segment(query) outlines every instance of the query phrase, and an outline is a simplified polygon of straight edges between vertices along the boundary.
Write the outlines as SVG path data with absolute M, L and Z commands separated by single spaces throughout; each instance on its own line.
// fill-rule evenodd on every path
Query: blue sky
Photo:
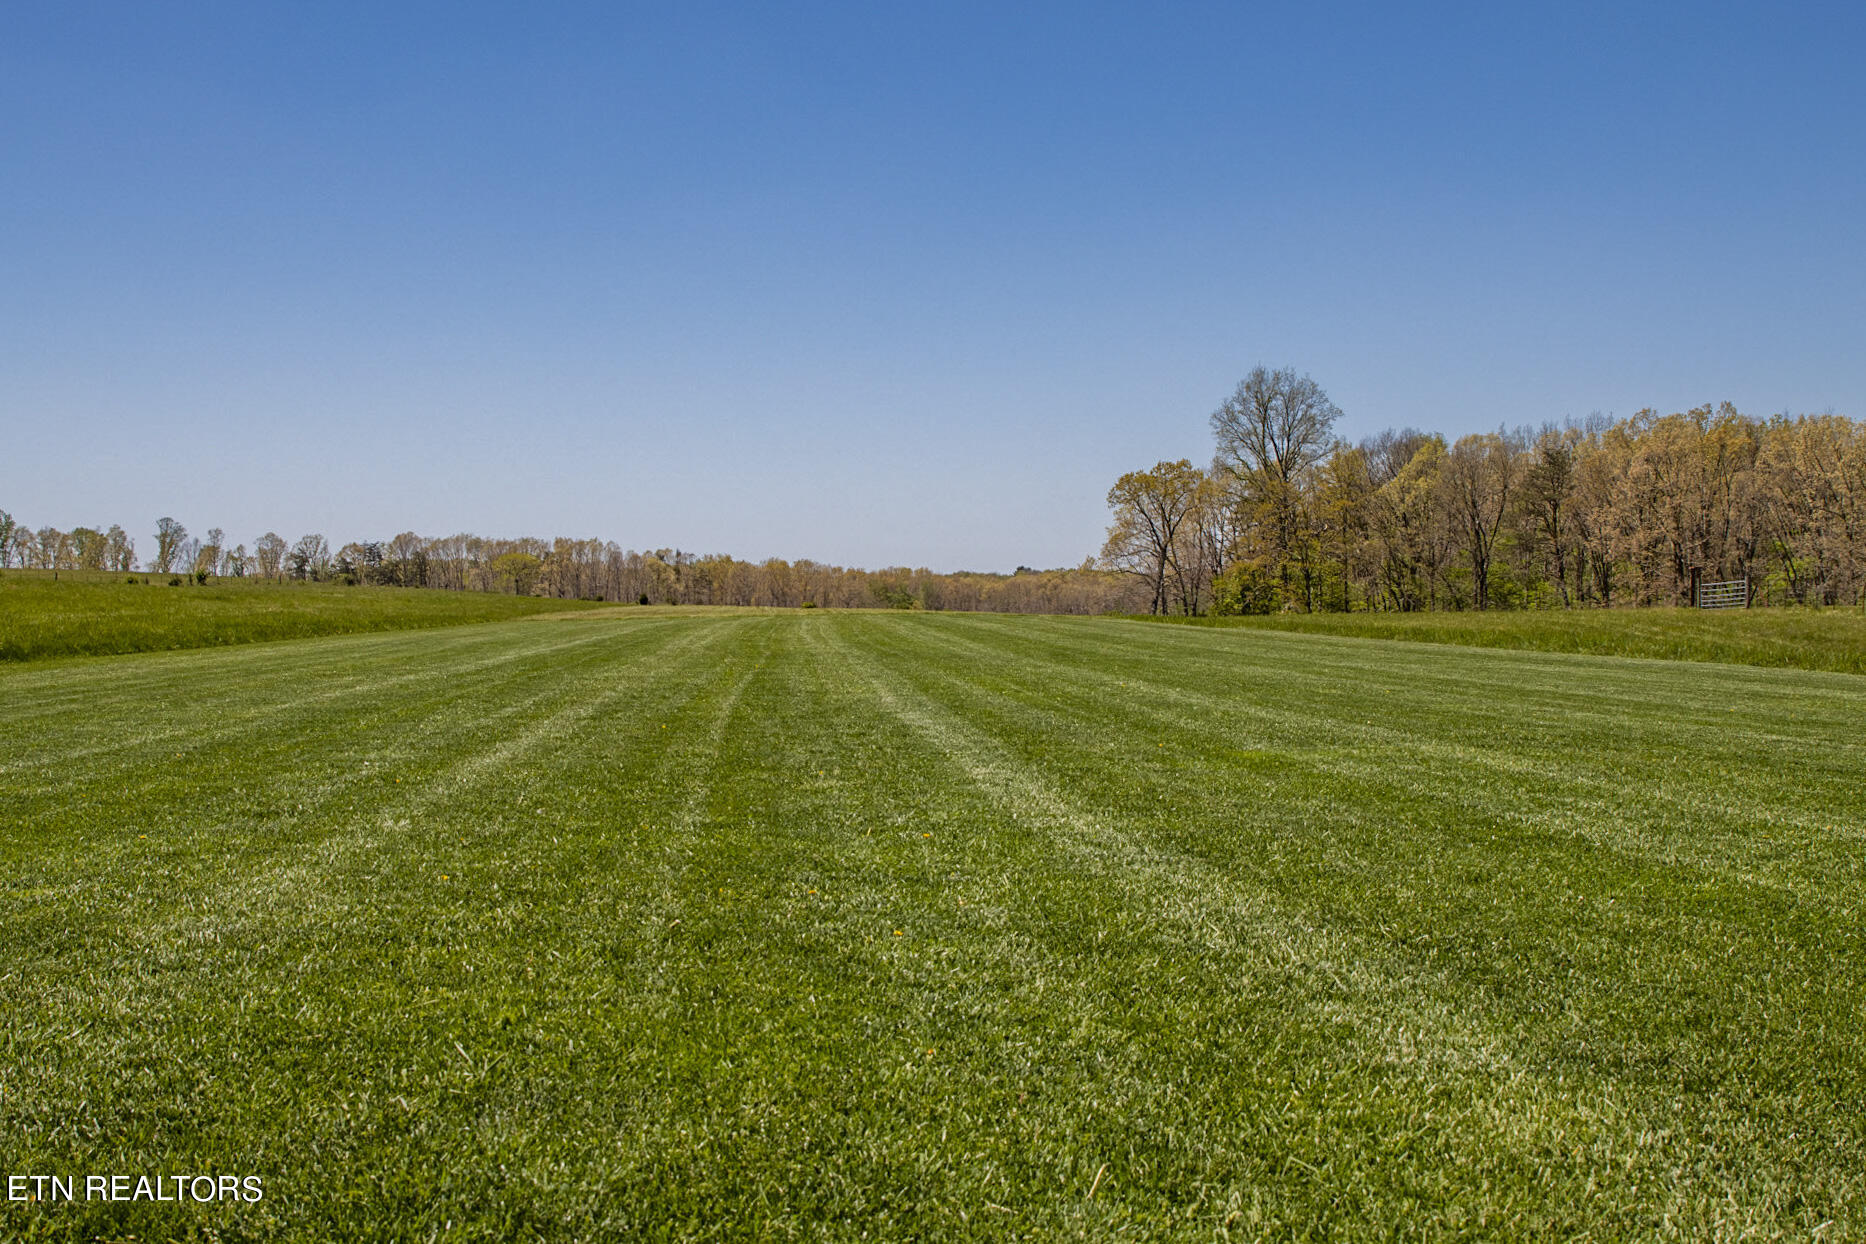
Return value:
M 1562 5 L 316 5 L 14 5 L 0 24 L 0 502 L 31 524 L 123 523 L 145 546 L 160 514 L 247 541 L 267 528 L 346 539 L 399 532 L 600 535 L 628 545 L 944 569 L 1073 564 L 1099 548 L 1112 479 L 1163 457 L 1209 457 L 1208 414 L 1256 362 L 1313 373 L 1345 412 L 1345 436 L 1406 424 L 1450 432 L 1729 399 L 1750 412 L 1866 410 L 1866 6 Z

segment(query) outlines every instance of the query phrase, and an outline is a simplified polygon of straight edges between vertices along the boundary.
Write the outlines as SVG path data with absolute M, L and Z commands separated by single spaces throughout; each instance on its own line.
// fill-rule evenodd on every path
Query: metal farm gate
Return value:
M 1694 605 L 1702 609 L 1748 608 L 1750 604 L 1750 582 L 1748 577 L 1722 582 L 1701 582 L 1694 571 Z

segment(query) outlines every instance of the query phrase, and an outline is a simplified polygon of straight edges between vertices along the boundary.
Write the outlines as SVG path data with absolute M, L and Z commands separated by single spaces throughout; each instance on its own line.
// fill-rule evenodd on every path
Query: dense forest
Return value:
M 1690 603 L 1692 582 L 1748 580 L 1749 604 L 1866 604 L 1866 427 L 1840 415 L 1750 417 L 1727 403 L 1663 416 L 1648 408 L 1628 417 L 1468 435 L 1454 441 L 1416 430 L 1387 431 L 1353 445 L 1332 435 L 1339 411 L 1310 377 L 1259 367 L 1211 417 L 1217 451 L 1208 469 L 1183 459 L 1126 474 L 1108 494 L 1114 517 L 1101 559 L 1146 584 L 1144 607 L 1159 613 L 1535 608 Z
M 901 608 L 1061 613 L 1233 613 L 1498 609 L 1690 603 L 1693 582 L 1747 580 L 1750 604 L 1866 604 L 1866 427 L 1841 415 L 1751 417 L 1726 404 L 1666 415 L 1645 409 L 1632 416 L 1446 438 L 1409 428 L 1350 443 L 1333 435 L 1340 412 L 1311 377 L 1257 367 L 1211 417 L 1217 448 L 1209 468 L 1181 458 L 1122 476 L 1107 496 L 1114 517 L 1100 556 L 1074 569 L 990 573 L 852 569 L 809 561 L 753 561 L 667 549 L 639 552 L 603 540 L 400 535 L 331 547 L 321 533 L 232 544 L 217 527 L 196 538 L 171 517 L 157 522 L 151 555 L 139 561 L 134 540 L 120 527 L 32 528 L 0 509 L 0 567 L 154 573 L 182 582 L 229 576 L 407 586 L 639 603 Z

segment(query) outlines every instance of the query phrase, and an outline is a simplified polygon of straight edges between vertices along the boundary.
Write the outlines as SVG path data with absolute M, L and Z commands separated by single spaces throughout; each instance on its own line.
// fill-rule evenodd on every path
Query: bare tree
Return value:
M 293 546 L 289 555 L 292 577 L 299 579 L 321 579 L 327 576 L 331 559 L 330 549 L 324 535 L 317 533 L 310 533 L 301 537 Z
M 165 574 L 172 573 L 178 569 L 178 560 L 182 545 L 188 534 L 184 526 L 172 518 L 166 516 L 159 519 L 155 535 L 157 543 L 156 554 L 152 567 L 155 572 Z
M 1289 561 L 1296 557 L 1302 566 L 1304 607 L 1313 607 L 1312 577 L 1304 546 L 1308 535 L 1303 506 L 1312 471 L 1330 450 L 1333 425 L 1341 413 L 1314 379 L 1286 367 L 1272 371 L 1260 365 L 1252 370 L 1210 419 L 1216 439 L 1216 461 L 1235 476 L 1252 502 L 1265 511 L 1270 546 L 1265 552 L 1274 559 L 1286 584 L 1290 577 Z
M 1501 432 L 1465 436 L 1455 443 L 1444 459 L 1441 496 L 1447 520 L 1462 540 L 1471 563 L 1473 601 L 1480 611 L 1490 607 L 1490 574 L 1497 538 L 1517 487 L 1519 471 L 1518 447 Z
M 121 526 L 113 524 L 106 534 L 106 559 L 109 569 L 121 572 L 128 572 L 134 569 L 135 563 L 134 545 Z
M 192 561 L 192 570 L 197 576 L 220 573 L 225 539 L 223 530 L 217 527 L 209 530 L 204 541 L 197 550 Z
M 1167 612 L 1169 576 L 1179 573 L 1178 555 L 1182 550 L 1180 529 L 1199 502 L 1205 475 L 1184 458 L 1175 462 L 1159 462 L 1152 470 L 1131 472 L 1121 477 L 1110 491 L 1107 499 L 1116 519 L 1108 531 L 1102 555 L 1106 564 L 1146 578 L 1152 589 L 1151 611 L 1157 614 Z
M 70 534 L 48 525 L 39 529 L 36 534 L 36 563 L 39 568 L 52 570 L 56 579 L 58 571 L 74 568 L 75 564 Z
M 181 543 L 177 551 L 176 565 L 185 574 L 192 575 L 197 571 L 201 545 L 200 540 L 191 537 Z
M 397 535 L 390 541 L 386 551 L 390 581 L 405 586 L 428 587 L 429 561 L 425 542 L 413 532 L 405 531 Z
M 360 582 L 368 582 L 369 546 L 364 542 L 353 541 L 342 546 L 335 552 L 332 563 L 332 570 L 337 577 Z
M 1536 543 L 1543 549 L 1549 562 L 1549 570 L 1556 583 L 1563 607 L 1573 604 L 1568 583 L 1568 551 L 1575 532 L 1571 505 L 1577 486 L 1576 453 L 1573 435 L 1559 428 L 1545 427 L 1532 448 L 1532 458 L 1523 479 L 1522 504 Z
M 102 571 L 105 567 L 106 538 L 103 532 L 87 527 L 77 527 L 70 534 L 75 569 Z
M 1331 443 L 1332 426 L 1341 413 L 1312 378 L 1285 367 L 1272 372 L 1259 364 L 1210 418 L 1218 443 L 1219 458 L 1241 474 L 1264 471 L 1284 481 L 1293 481 L 1325 455 Z
M 287 550 L 286 542 L 275 532 L 268 531 L 255 541 L 254 556 L 258 572 L 262 577 L 274 579 L 279 578 Z

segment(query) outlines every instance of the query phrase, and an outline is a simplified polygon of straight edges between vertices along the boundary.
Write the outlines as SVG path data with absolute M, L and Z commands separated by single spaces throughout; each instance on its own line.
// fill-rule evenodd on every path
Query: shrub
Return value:
M 178 577 L 171 577 L 168 582 L 168 586 L 175 587 L 181 586 L 182 580 Z
M 910 610 L 920 608 L 920 601 L 905 589 L 891 583 L 871 581 L 868 586 L 871 597 L 882 607 L 893 609 Z
M 1259 566 L 1241 562 L 1226 570 L 1214 584 L 1214 613 L 1221 615 L 1267 615 L 1282 604 L 1280 586 L 1274 576 Z

